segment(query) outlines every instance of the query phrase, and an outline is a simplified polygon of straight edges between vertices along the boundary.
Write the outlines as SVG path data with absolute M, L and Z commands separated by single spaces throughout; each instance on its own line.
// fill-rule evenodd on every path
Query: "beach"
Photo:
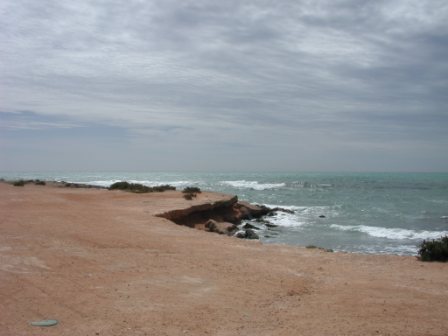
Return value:
M 255 240 L 238 239 L 181 226 L 157 215 L 171 211 L 227 200 L 234 196 L 204 191 L 191 201 L 184 199 L 179 191 L 139 194 L 101 189 L 67 188 L 56 185 L 16 187 L 0 182 L 0 335 L 444 335 L 448 334 L 448 286 L 447 279 L 448 265 L 444 263 L 423 263 L 413 256 L 373 255 L 350 253 L 333 253 L 322 250 L 276 244 L 264 244 Z M 60 322 L 55 326 L 46 328 L 31 326 L 30 321 L 56 319 Z

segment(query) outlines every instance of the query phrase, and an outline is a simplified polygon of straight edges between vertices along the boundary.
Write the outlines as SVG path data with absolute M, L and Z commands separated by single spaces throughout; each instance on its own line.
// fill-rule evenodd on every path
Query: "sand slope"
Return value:
M 378 256 L 334 253 L 284 246 L 264 245 L 258 242 L 235 239 L 176 225 L 166 219 L 155 217 L 156 213 L 189 206 L 193 202 L 184 200 L 179 192 L 170 192 L 138 195 L 117 191 L 78 189 L 36 186 L 15 187 L 0 183 L 0 335 L 448 335 L 448 264 L 419 262 L 414 257 Z M 59 325 L 47 328 L 31 327 L 28 322 L 45 318 L 59 319 Z M 218 194 L 202 193 L 193 203 L 209 202 L 230 197 Z

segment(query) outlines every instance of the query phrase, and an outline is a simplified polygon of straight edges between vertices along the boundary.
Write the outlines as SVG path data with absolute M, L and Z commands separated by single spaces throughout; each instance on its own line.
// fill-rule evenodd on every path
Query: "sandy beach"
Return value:
M 422 263 L 414 257 L 336 253 L 283 245 L 266 245 L 257 241 L 243 240 L 181 226 L 155 215 L 165 212 L 228 199 L 234 195 L 202 193 L 192 201 L 186 201 L 178 191 L 138 194 L 100 189 L 83 189 L 29 185 L 20 188 L 0 182 L 0 335 L 284 335 L 448 335 L 448 263 Z M 46 328 L 31 326 L 29 322 L 43 319 L 58 319 L 59 325 Z

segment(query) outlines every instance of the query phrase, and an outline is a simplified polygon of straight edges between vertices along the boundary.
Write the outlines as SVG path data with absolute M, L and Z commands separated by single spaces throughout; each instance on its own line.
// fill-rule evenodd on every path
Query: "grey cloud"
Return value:
M 265 147 L 275 151 L 279 161 L 287 157 L 288 150 L 304 150 L 302 142 L 310 143 L 319 155 L 328 155 L 343 148 L 349 141 L 371 147 L 386 148 L 388 140 L 392 147 L 410 148 L 418 142 L 438 148 L 448 142 L 443 130 L 447 127 L 448 49 L 448 5 L 443 1 L 400 0 L 396 1 L 290 1 L 274 2 L 265 0 L 212 2 L 208 1 L 80 1 L 76 2 L 54 1 L 7 0 L 0 5 L 0 16 L 5 27 L 0 33 L 1 64 L 0 69 L 1 109 L 5 111 L 28 110 L 47 118 L 65 118 L 73 124 L 90 124 L 124 128 L 132 135 L 137 147 L 143 150 L 151 140 L 161 141 L 169 133 L 171 137 L 160 146 L 177 154 L 187 142 L 191 151 L 205 151 L 213 157 L 212 148 L 254 146 Z M 306 159 L 323 162 L 310 152 Z

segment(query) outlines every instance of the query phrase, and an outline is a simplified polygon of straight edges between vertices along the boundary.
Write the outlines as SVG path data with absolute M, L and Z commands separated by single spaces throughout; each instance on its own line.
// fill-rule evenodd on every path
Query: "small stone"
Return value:
M 246 229 L 245 232 L 245 238 L 248 239 L 259 239 L 259 236 L 251 229 Z

